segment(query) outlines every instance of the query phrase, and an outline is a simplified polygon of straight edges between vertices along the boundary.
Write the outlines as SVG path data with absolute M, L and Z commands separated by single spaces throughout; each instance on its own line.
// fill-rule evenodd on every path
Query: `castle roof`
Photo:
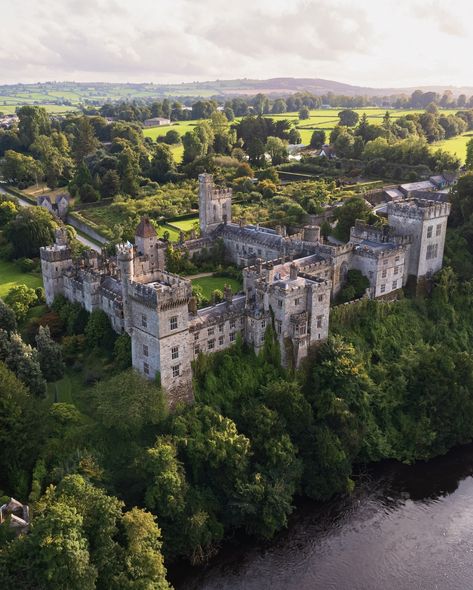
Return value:
M 154 227 L 147 216 L 143 216 L 141 220 L 136 229 L 135 236 L 143 238 L 157 237 L 156 231 Z
M 234 224 L 228 224 L 222 227 L 222 231 L 223 237 L 232 238 L 243 242 L 247 242 L 256 244 L 277 249 L 281 247 L 283 242 L 283 237 L 274 232 L 252 226 L 248 226 L 240 227 Z

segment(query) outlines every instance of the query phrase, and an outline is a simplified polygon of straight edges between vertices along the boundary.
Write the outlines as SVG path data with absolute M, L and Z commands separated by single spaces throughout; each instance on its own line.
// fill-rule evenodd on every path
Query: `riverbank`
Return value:
M 299 500 L 287 528 L 267 544 L 241 537 L 225 544 L 220 554 L 203 568 L 170 568 L 170 577 L 177 590 L 377 590 L 433 590 L 465 590 L 470 588 L 473 574 L 473 443 L 453 449 L 442 457 L 408 466 L 391 460 L 372 465 L 360 478 L 353 494 L 322 503 Z

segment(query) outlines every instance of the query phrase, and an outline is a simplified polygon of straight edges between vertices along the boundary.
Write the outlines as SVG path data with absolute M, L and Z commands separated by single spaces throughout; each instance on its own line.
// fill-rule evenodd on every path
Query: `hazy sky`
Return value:
M 266 78 L 280 76 L 317 77 L 377 87 L 431 84 L 473 85 L 473 29 L 470 18 L 472 3 L 468 0 L 244 0 L 225 2 L 221 0 L 0 0 L 2 11 L 2 30 L 0 46 L 0 83 L 29 82 L 50 80 L 103 81 L 139 81 L 172 82 L 244 77 Z

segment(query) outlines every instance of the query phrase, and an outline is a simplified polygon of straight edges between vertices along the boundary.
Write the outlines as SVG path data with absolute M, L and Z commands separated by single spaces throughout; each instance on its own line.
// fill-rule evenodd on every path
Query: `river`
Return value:
M 185 568 L 170 574 L 177 590 L 473 590 L 473 445 L 466 445 L 432 461 L 409 466 L 388 462 L 379 465 L 361 479 L 354 494 L 349 498 L 338 499 L 323 505 L 307 502 L 301 503 L 290 520 L 289 527 L 269 543 L 248 542 L 224 546 L 221 554 L 205 568 Z

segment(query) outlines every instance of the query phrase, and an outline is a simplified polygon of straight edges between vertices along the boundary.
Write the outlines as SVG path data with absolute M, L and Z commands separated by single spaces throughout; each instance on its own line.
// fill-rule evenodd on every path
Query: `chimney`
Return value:
M 298 275 L 298 268 L 296 264 L 294 263 L 293 262 L 290 266 L 290 280 L 296 280 Z
M 224 288 L 224 300 L 229 304 L 231 304 L 233 298 L 232 289 L 229 285 L 225 285 Z
M 258 274 L 261 274 L 262 270 L 262 260 L 261 258 L 257 258 L 256 260 L 256 264 L 255 264 Z

